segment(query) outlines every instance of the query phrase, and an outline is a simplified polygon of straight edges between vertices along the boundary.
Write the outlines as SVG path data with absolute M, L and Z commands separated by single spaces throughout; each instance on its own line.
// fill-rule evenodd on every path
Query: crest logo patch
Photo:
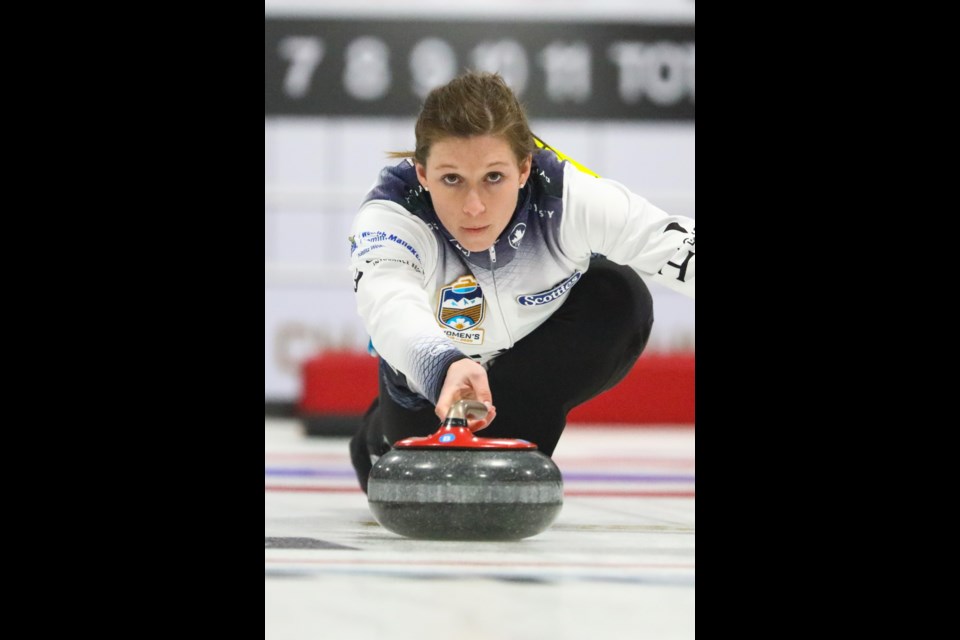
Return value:
M 454 282 L 444 287 L 440 291 L 437 315 L 438 322 L 444 329 L 445 334 L 453 341 L 468 344 L 482 344 L 484 330 L 476 328 L 483 322 L 485 307 L 482 290 L 473 275 L 467 275 L 459 278 Z

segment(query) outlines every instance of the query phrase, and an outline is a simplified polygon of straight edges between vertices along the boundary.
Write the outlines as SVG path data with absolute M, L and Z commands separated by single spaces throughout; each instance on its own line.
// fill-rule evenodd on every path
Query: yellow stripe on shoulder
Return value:
M 600 176 L 593 171 L 587 168 L 575 160 L 559 151 L 555 148 L 547 144 L 534 135 L 534 141 L 538 148 L 552 151 L 560 160 L 565 160 L 569 162 L 579 170 L 584 173 L 599 178 Z

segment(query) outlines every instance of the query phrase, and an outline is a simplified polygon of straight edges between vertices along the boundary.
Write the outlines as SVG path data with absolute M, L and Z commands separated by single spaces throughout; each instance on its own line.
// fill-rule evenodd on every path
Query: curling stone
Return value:
M 380 457 L 370 472 L 368 484 L 368 502 L 374 517 L 385 529 L 410 538 L 440 540 L 518 540 L 541 533 L 554 521 L 562 508 L 563 490 L 561 473 L 553 461 L 537 449 L 534 443 L 518 439 L 478 438 L 467 426 L 467 416 L 482 418 L 487 414 L 486 406 L 477 401 L 460 401 L 454 404 L 438 431 L 431 436 L 406 438 L 395 443 L 390 451 Z

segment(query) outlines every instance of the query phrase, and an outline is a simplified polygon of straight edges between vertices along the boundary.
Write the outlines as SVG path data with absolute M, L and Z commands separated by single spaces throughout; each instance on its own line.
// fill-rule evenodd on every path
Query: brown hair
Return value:
M 469 137 L 483 135 L 502 136 L 513 150 L 519 164 L 537 149 L 523 108 L 516 96 L 499 74 L 469 71 L 444 85 L 434 88 L 426 98 L 415 126 L 416 150 L 404 152 L 389 152 L 389 158 L 411 158 L 425 166 L 432 144 L 445 137 Z

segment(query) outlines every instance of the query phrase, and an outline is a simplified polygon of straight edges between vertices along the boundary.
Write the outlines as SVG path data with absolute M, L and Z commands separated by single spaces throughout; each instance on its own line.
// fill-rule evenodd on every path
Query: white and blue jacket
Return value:
M 408 159 L 384 169 L 362 204 L 351 229 L 351 257 L 358 312 L 381 359 L 381 370 L 392 398 L 409 409 L 436 403 L 449 363 L 467 356 L 487 366 L 501 353 L 532 332 L 562 306 L 568 294 L 589 266 L 591 256 L 598 254 L 693 298 L 695 291 L 695 231 L 693 218 L 669 215 L 617 182 L 587 175 L 549 151 L 534 153 L 531 175 L 519 195 L 517 208 L 500 238 L 486 252 L 465 251 L 435 216 L 430 194 L 418 182 L 414 165 Z

